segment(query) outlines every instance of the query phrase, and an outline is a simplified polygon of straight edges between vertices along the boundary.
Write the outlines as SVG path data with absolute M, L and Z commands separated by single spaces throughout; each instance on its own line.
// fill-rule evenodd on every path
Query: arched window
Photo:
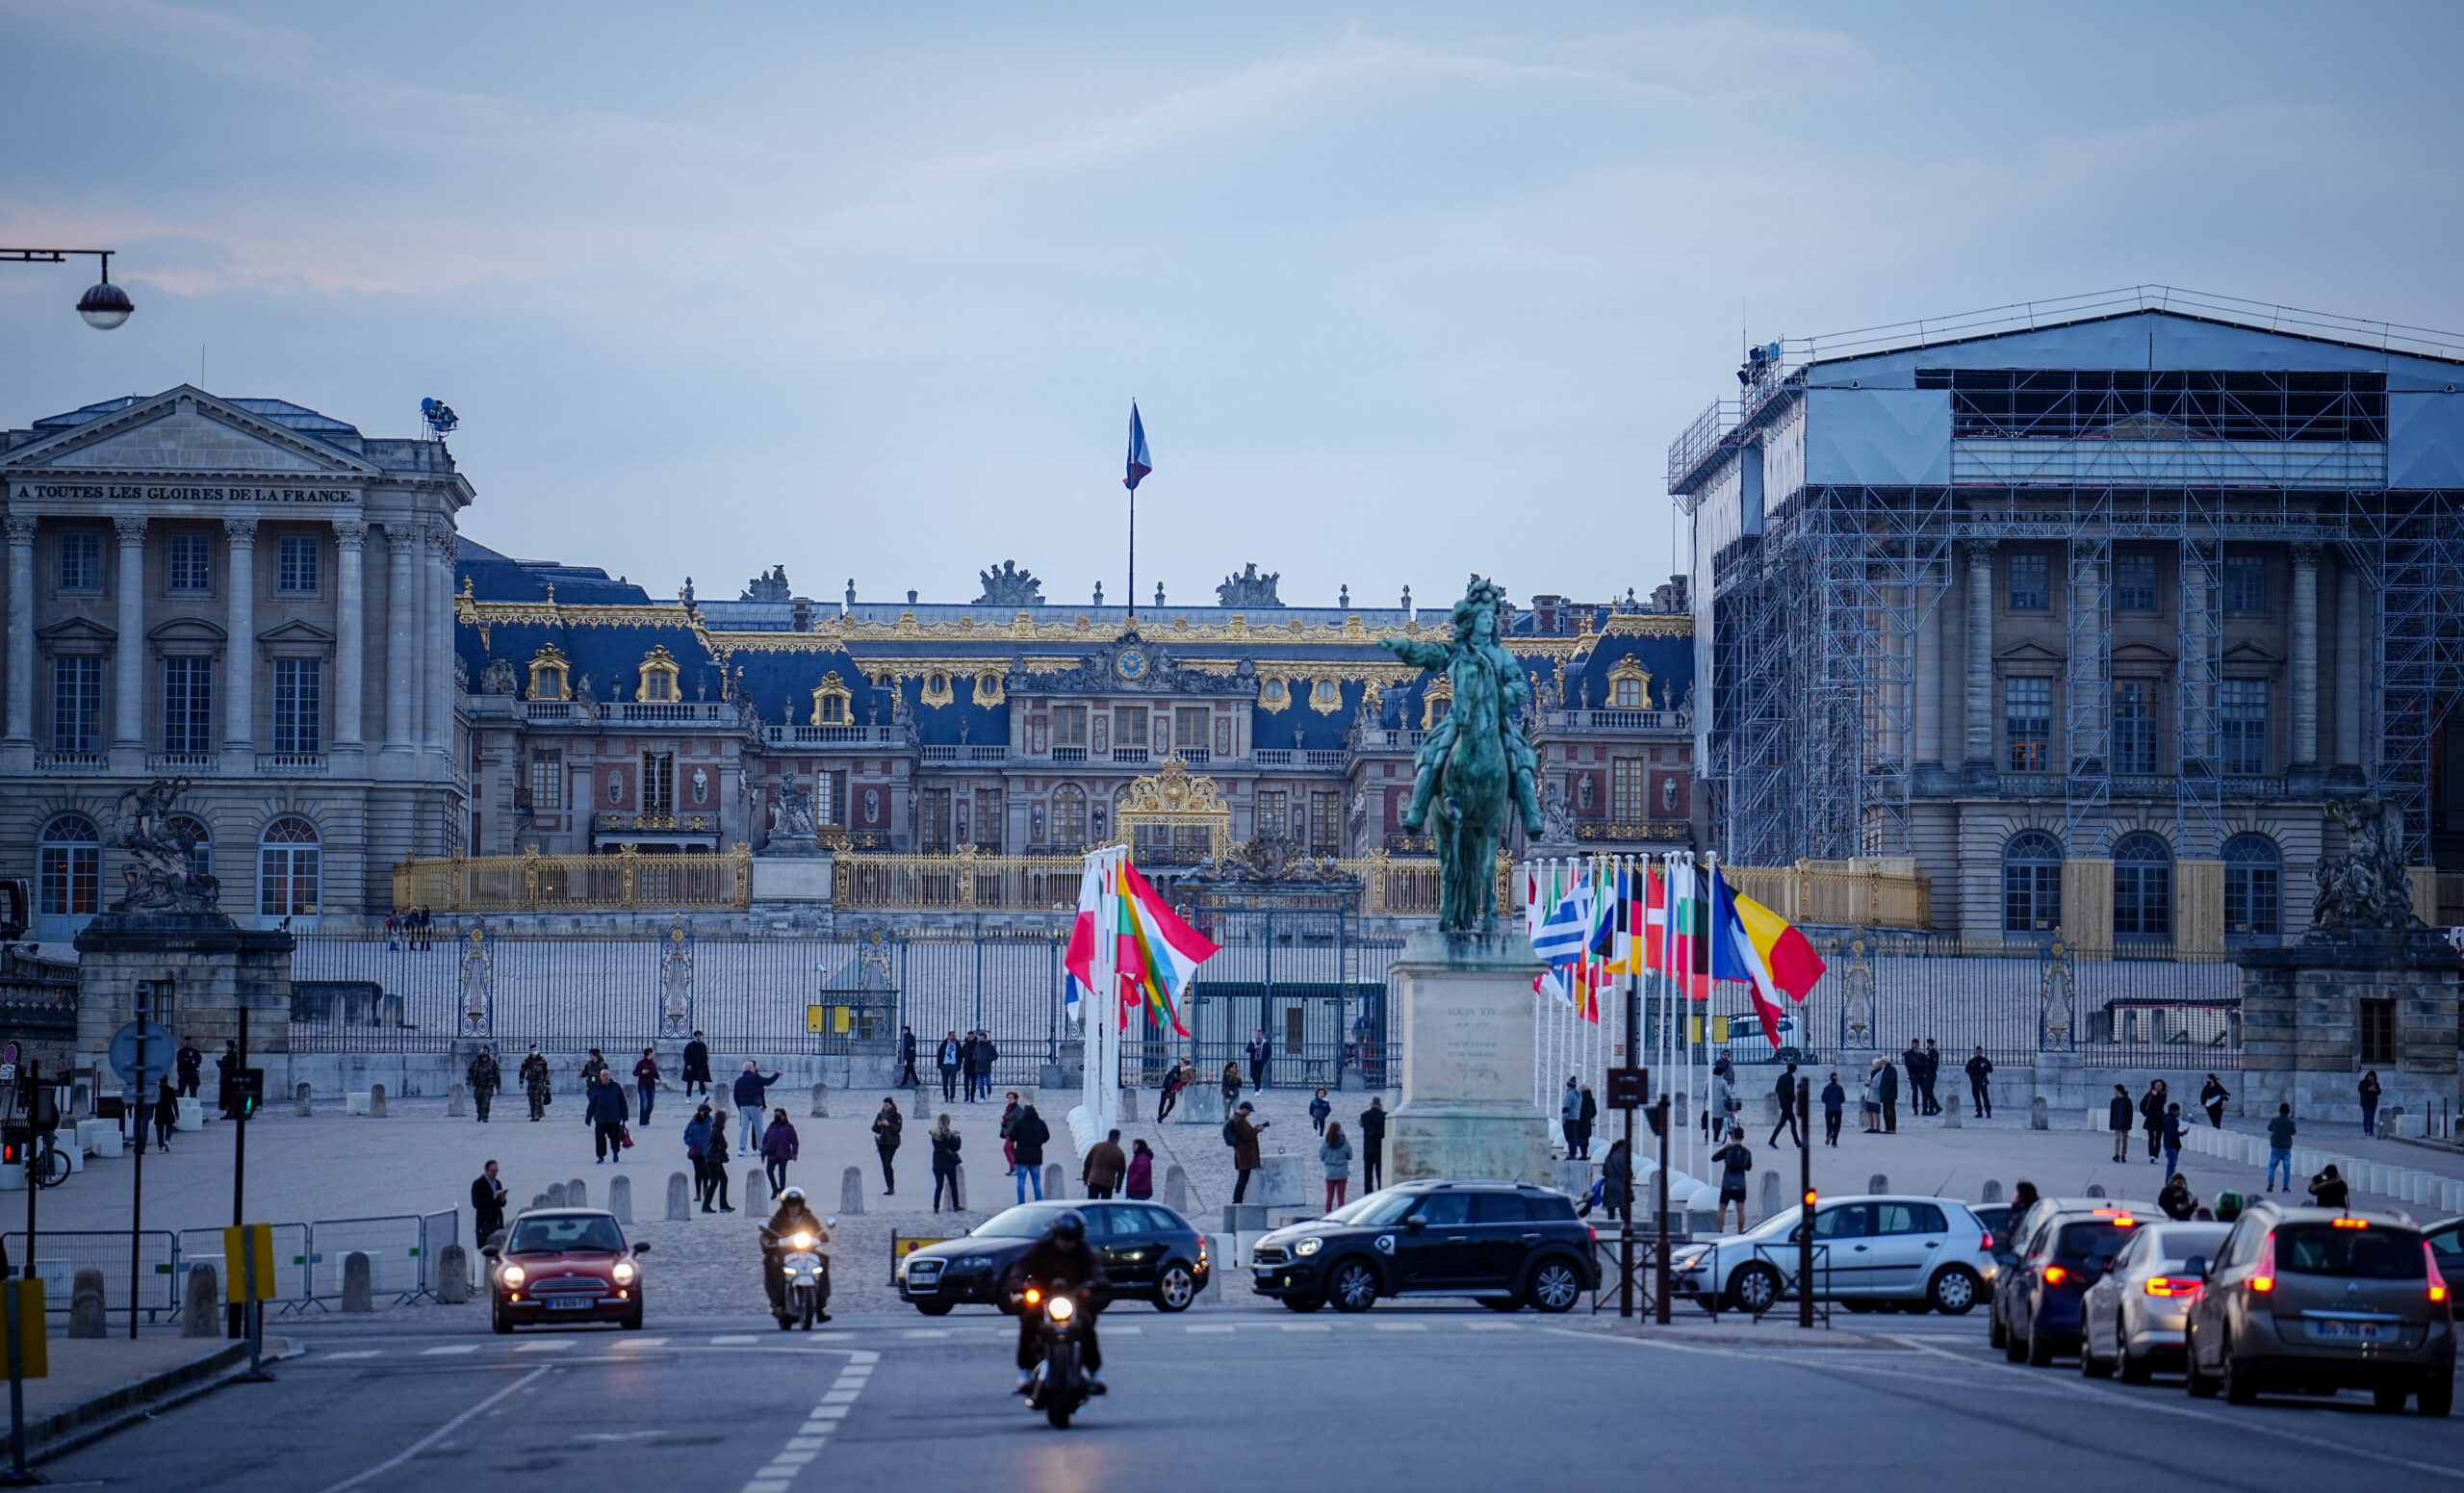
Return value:
M 2007 842 L 2004 854 L 2004 928 L 2006 933 L 2051 937 L 2061 927 L 2063 851 L 2058 839 L 2044 832 L 2031 830 L 2015 835 Z
M 167 827 L 187 844 L 189 862 L 193 874 L 201 876 L 213 875 L 210 831 L 204 822 L 193 815 L 174 813 L 167 821 Z
M 2171 938 L 2171 850 L 2169 844 L 2158 835 L 2142 832 L 2126 836 L 2116 845 L 2114 878 L 2114 933 L 2118 945 L 2124 940 L 2166 940 Z
M 47 916 L 90 916 L 99 912 L 100 836 L 94 821 L 83 814 L 66 812 L 52 819 L 41 831 L 38 854 L 38 914 Z
M 260 914 L 269 918 L 316 914 L 320 909 L 321 871 L 320 838 L 316 828 L 304 818 L 290 814 L 272 820 L 263 835 L 260 852 Z
M 1084 849 L 1088 843 L 1087 799 L 1083 788 L 1073 784 L 1064 784 L 1053 789 L 1051 822 L 1052 844 L 1059 851 L 1076 851 Z
M 2244 943 L 2275 939 L 2280 931 L 2281 853 L 2273 840 L 2263 834 L 2249 833 L 2233 837 L 2223 845 L 2225 934 L 2228 943 Z

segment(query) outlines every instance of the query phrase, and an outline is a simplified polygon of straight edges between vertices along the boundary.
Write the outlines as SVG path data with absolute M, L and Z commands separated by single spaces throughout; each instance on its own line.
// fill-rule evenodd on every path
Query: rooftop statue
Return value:
M 1216 588 L 1219 605 L 1226 607 L 1250 608 L 1279 608 L 1283 606 L 1278 595 L 1279 572 L 1261 576 L 1255 562 L 1249 562 L 1242 572 L 1229 576 Z
M 783 603 L 792 600 L 791 587 L 782 563 L 757 577 L 749 584 L 738 600 L 745 602 Z
M 979 572 L 983 592 L 973 605 L 1011 606 L 1034 606 L 1045 605 L 1040 592 L 1040 581 L 1029 572 L 1018 568 L 1014 560 L 1004 560 L 1000 566 Z
M 2403 822 L 2400 811 L 2383 800 L 2350 796 L 2328 801 L 2327 813 L 2348 831 L 2348 846 L 2342 853 L 2323 858 L 2318 868 L 2313 918 L 2315 933 L 2329 935 L 2353 930 L 2403 931 L 2420 923 L 2413 911 L 2409 875 L 2402 852 Z
M 1535 787 L 1536 756 L 1511 718 L 1528 701 L 1529 688 L 1516 660 L 1499 642 L 1504 598 L 1501 587 L 1476 576 L 1450 612 L 1451 641 L 1442 645 L 1391 637 L 1380 644 L 1408 664 L 1447 671 L 1453 696 L 1449 714 L 1424 735 L 1417 756 L 1414 796 L 1400 822 L 1405 833 L 1420 833 L 1434 815 L 1433 836 L 1441 862 L 1441 931 L 1493 935 L 1497 919 L 1495 861 L 1510 809 L 1519 814 L 1527 835 L 1537 838 L 1545 829 Z

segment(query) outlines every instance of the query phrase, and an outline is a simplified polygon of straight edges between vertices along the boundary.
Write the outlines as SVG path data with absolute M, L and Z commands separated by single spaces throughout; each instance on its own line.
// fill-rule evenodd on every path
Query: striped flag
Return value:
M 1825 971 L 1825 964 L 1805 936 L 1788 922 L 1752 899 L 1734 894 L 1715 870 L 1712 881 L 1715 925 L 1712 952 L 1714 977 L 1746 983 L 1773 1048 L 1781 1046 L 1779 995 L 1784 992 L 1792 1002 L 1803 1002 Z

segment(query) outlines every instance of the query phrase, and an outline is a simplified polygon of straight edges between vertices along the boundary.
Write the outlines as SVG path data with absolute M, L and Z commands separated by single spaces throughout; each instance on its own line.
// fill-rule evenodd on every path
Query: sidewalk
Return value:
M 25 1420 L 30 1461 L 61 1454 L 107 1435 L 128 1421 L 199 1395 L 245 1368 L 247 1344 L 223 1338 L 197 1339 L 164 1335 L 74 1340 L 53 1335 L 47 1342 L 48 1376 L 24 1382 Z M 269 1362 L 294 1351 L 289 1340 L 268 1337 L 263 1355 Z M 7 1421 L 0 1418 L 0 1456 L 5 1456 L 9 1441 Z

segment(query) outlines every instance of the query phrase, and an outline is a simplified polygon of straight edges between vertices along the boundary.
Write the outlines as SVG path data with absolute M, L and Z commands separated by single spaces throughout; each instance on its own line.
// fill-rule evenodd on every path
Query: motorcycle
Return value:
M 1066 1429 L 1074 1413 L 1094 1394 L 1102 1393 L 1102 1387 L 1091 1380 L 1081 1362 L 1081 1323 L 1087 1308 L 1084 1293 L 1072 1292 L 1068 1281 L 1056 1281 L 1049 1292 L 1031 1285 L 1020 1296 L 1021 1310 L 1039 1313 L 1042 1356 L 1032 1372 L 1026 1395 L 1029 1409 L 1041 1409 L 1054 1429 Z
M 829 1257 L 818 1249 L 818 1237 L 807 1229 L 771 1242 L 773 1247 L 782 1250 L 783 1302 L 778 1321 L 783 1331 L 800 1326 L 808 1331 L 819 1321 L 828 1321 L 827 1306 L 830 1295 Z M 836 1221 L 825 1220 L 825 1227 Z

